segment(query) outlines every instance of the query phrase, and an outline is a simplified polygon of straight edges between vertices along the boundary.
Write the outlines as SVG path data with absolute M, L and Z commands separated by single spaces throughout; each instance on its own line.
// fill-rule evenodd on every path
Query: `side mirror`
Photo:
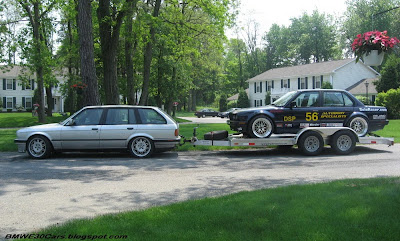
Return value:
M 66 126 L 74 126 L 75 124 L 75 123 L 74 119 L 70 119 L 65 125 Z
M 290 109 L 294 109 L 293 108 L 297 107 L 297 103 L 295 102 L 291 102 L 290 105 Z

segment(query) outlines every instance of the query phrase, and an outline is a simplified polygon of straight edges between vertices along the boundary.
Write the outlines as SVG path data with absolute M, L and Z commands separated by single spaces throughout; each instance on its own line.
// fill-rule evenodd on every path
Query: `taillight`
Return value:
M 179 136 L 179 129 L 175 129 L 175 136 Z

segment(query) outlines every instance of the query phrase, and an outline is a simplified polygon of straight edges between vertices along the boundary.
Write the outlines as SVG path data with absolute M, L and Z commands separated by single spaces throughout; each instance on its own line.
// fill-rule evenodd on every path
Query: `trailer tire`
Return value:
M 310 156 L 314 156 L 318 155 L 322 152 L 324 145 L 324 141 L 322 137 L 318 132 L 312 131 L 307 131 L 301 135 L 298 141 L 298 146 L 301 151 L 306 155 Z
M 228 136 L 228 131 L 224 130 L 220 130 L 222 131 L 215 131 L 209 132 L 205 134 L 204 135 L 204 140 L 222 140 L 227 138 Z
M 331 144 L 332 149 L 334 150 L 336 154 L 342 155 L 346 155 L 354 151 L 356 144 L 356 139 L 355 134 L 348 130 L 342 130 L 344 131 L 339 131 L 335 133 L 332 137 Z

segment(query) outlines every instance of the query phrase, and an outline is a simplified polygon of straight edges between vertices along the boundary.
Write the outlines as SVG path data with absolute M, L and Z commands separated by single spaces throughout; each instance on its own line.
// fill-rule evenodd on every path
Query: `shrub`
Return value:
M 227 96 L 224 94 L 223 93 L 220 97 L 219 104 L 219 111 L 222 112 L 226 111 L 227 109 Z
M 356 98 L 364 104 L 366 105 L 371 103 L 368 103 L 368 100 L 366 96 L 362 96 L 359 95 L 355 96 Z
M 243 89 L 239 91 L 239 93 L 237 107 L 242 108 L 246 108 L 250 106 L 250 104 L 246 91 Z
M 333 87 L 331 83 L 327 81 L 324 81 L 322 84 L 321 88 L 324 89 L 333 89 Z
M 387 108 L 388 112 L 388 118 L 393 119 L 400 119 L 400 88 L 396 89 L 391 89 L 386 92 L 387 93 L 383 92 L 379 93 L 376 100 L 376 104 L 381 106 L 385 106 Z

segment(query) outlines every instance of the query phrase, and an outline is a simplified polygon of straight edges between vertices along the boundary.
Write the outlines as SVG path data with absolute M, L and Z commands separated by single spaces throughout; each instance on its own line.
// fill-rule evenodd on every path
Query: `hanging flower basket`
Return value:
M 378 50 L 372 50 L 369 54 L 365 53 L 362 57 L 363 61 L 364 64 L 370 66 L 377 66 L 381 65 L 384 59 L 384 52 L 380 52 L 380 54 Z
M 400 41 L 395 37 L 391 38 L 387 35 L 387 31 L 379 32 L 381 31 L 372 31 L 362 34 L 358 34 L 356 40 L 355 38 L 351 47 L 355 54 L 356 58 L 356 63 L 361 57 L 364 63 L 364 64 L 372 66 L 377 66 L 381 64 L 383 60 L 384 54 L 392 50 Z

